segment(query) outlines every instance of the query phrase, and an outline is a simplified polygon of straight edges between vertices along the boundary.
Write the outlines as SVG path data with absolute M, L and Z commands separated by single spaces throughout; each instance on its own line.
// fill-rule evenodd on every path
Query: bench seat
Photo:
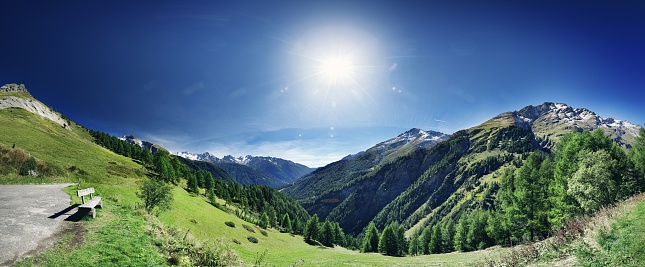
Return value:
M 91 218 L 95 218 L 96 214 L 95 207 L 97 206 L 100 208 L 102 208 L 102 199 L 100 196 L 96 196 L 85 203 L 79 206 L 78 208 L 81 209 L 81 208 L 90 210 L 90 215 L 93 217 Z

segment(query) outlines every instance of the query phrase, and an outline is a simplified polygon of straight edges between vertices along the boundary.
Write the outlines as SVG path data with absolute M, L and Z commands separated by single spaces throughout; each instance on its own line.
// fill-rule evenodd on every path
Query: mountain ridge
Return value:
M 378 145 L 348 158 L 327 165 L 283 189 L 284 193 L 298 201 L 312 214 L 317 214 L 320 218 L 339 222 L 342 228 L 357 236 L 369 222 L 374 222 L 379 230 L 396 220 L 409 229 L 435 223 L 447 217 L 458 217 L 462 211 L 476 207 L 492 207 L 491 194 L 494 182 L 498 180 L 500 171 L 522 161 L 527 154 L 537 150 L 551 151 L 560 137 L 569 132 L 600 129 L 612 135 L 612 139 L 628 148 L 640 126 L 614 119 L 603 119 L 587 109 L 575 109 L 567 105 L 547 102 L 537 106 L 528 106 L 519 110 L 501 113 L 477 126 L 455 132 L 444 140 L 428 148 L 415 149 L 406 154 L 383 161 L 379 160 Z M 391 139 L 378 144 L 388 144 Z
M 275 187 L 280 187 L 292 183 L 303 176 L 312 172 L 316 168 L 311 168 L 301 164 L 288 160 L 275 157 L 261 156 L 256 156 L 248 155 L 244 157 L 234 157 L 230 155 L 219 158 L 207 152 L 200 154 L 196 154 L 188 152 L 178 152 L 174 155 L 188 159 L 207 162 L 215 164 L 226 170 L 234 176 L 238 175 L 235 179 L 247 181 L 240 183 L 245 184 L 255 180 L 252 176 L 257 176 L 259 183 Z

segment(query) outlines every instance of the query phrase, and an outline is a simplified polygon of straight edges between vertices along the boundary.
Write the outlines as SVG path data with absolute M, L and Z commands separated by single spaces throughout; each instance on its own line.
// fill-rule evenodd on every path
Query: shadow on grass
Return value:
M 83 208 L 85 209 L 77 209 L 77 211 L 73 214 L 66 218 L 65 221 L 78 222 L 83 219 L 86 215 L 89 215 L 90 209 L 89 209 Z

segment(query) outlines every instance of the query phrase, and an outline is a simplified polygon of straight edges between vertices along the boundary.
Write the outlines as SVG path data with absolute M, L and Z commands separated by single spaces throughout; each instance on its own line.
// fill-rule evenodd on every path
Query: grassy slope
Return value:
M 192 196 L 182 189 L 176 187 L 174 191 L 175 201 L 173 209 L 160 215 L 160 220 L 172 227 L 180 228 L 184 233 L 190 228 L 190 233 L 203 242 L 222 242 L 237 252 L 241 259 L 248 263 L 254 263 L 260 254 L 266 251 L 265 262 L 279 266 L 286 266 L 294 264 L 302 259 L 305 266 L 443 266 L 448 265 L 459 266 L 481 260 L 488 255 L 487 251 L 468 253 L 457 253 L 411 257 L 388 257 L 373 253 L 365 254 L 338 247 L 332 248 L 313 246 L 306 244 L 301 236 L 294 236 L 271 229 L 267 231 L 268 237 L 261 234 L 260 229 L 230 214 L 224 212 L 205 202 L 205 198 Z M 247 241 L 247 236 L 254 236 L 260 241 L 256 244 Z M 242 226 L 244 224 L 252 226 L 256 233 L 251 233 Z M 235 223 L 235 229 L 224 225 L 227 220 Z M 234 238 L 242 244 L 233 243 Z
M 21 183 L 61 181 L 80 182 L 82 188 L 95 187 L 99 195 L 105 197 L 106 209 L 99 210 L 97 220 L 86 220 L 82 224 L 83 231 L 81 244 L 77 244 L 79 234 L 64 233 L 59 243 L 44 253 L 20 264 L 27 265 L 37 264 L 58 265 L 117 265 L 124 263 L 131 265 L 162 264 L 158 249 L 152 245 L 146 221 L 131 208 L 138 202 L 135 193 L 138 185 L 148 172 L 130 159 L 119 156 L 94 144 L 88 134 L 80 127 L 73 125 L 71 132 L 54 123 L 21 109 L 0 109 L 0 143 L 10 146 L 14 144 L 40 160 L 56 164 L 67 170 L 73 166 L 82 170 L 85 174 L 70 171 L 66 176 L 53 179 L 33 179 L 18 177 L 8 182 Z M 341 248 L 324 248 L 307 245 L 300 236 L 293 236 L 269 230 L 267 238 L 256 229 L 256 233 L 250 233 L 241 226 L 247 223 L 212 206 L 199 197 L 191 196 L 177 187 L 174 192 L 176 200 L 173 210 L 161 215 L 160 219 L 169 226 L 185 229 L 192 229 L 190 233 L 203 242 L 216 242 L 220 240 L 235 250 L 246 263 L 253 263 L 260 253 L 266 252 L 265 262 L 280 266 L 293 264 L 303 259 L 306 266 L 403 266 L 460 265 L 478 260 L 485 256 L 487 252 L 461 253 L 399 258 L 387 257 L 377 254 L 363 254 Z M 75 196 L 76 187 L 65 189 L 72 196 L 72 202 L 79 203 L 80 199 Z M 247 236 L 255 236 L 259 241 L 258 245 L 247 241 Z M 235 221 L 236 229 L 225 226 L 224 221 Z M 237 239 L 241 244 L 233 244 L 232 239 Z M 6 184 L 8 179 L 0 178 Z

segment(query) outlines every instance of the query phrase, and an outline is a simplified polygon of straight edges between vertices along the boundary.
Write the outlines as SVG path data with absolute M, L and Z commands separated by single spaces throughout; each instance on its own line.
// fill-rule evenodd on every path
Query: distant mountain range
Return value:
M 273 157 L 252 156 L 248 155 L 244 157 L 234 157 L 230 155 L 219 158 L 207 152 L 200 154 L 196 154 L 188 152 L 179 152 L 174 155 L 187 159 L 206 162 L 214 164 L 225 170 L 234 177 L 239 182 L 244 185 L 256 184 L 265 185 L 273 187 L 280 187 L 291 183 L 303 176 L 310 173 L 316 169 L 284 159 Z
M 348 233 L 358 235 L 369 222 L 374 222 L 380 230 L 388 224 L 397 221 L 410 231 L 450 218 L 458 218 L 463 211 L 479 207 L 484 209 L 492 207 L 493 199 L 482 192 L 494 192 L 494 181 L 498 180 L 502 170 L 532 151 L 539 150 L 550 151 L 564 134 L 574 131 L 601 129 L 617 143 L 629 149 L 641 126 L 611 118 L 602 118 L 587 109 L 571 107 L 565 104 L 547 102 L 537 106 L 528 106 L 519 110 L 500 114 L 477 126 L 448 135 L 414 129 L 376 145 L 371 148 L 320 168 L 283 189 L 282 192 L 297 200 L 312 214 L 317 214 L 323 220 L 337 221 Z

